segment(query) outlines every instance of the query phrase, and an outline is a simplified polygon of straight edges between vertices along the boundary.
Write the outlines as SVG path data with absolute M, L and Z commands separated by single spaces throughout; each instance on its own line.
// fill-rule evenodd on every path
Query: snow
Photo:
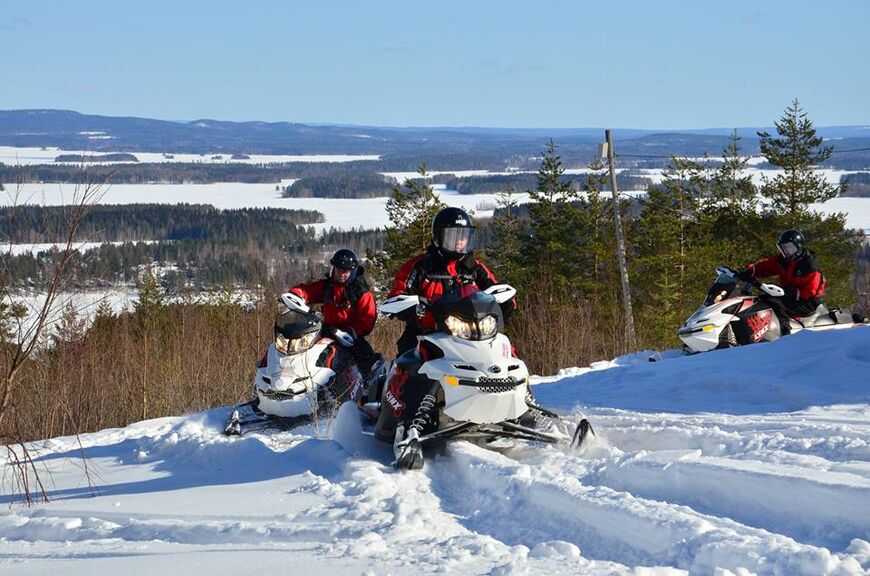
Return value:
M 55 326 L 60 322 L 68 306 L 72 306 L 84 327 L 90 325 L 101 304 L 107 305 L 114 314 L 133 310 L 135 304 L 139 299 L 137 291 L 129 286 L 119 285 L 112 288 L 90 289 L 58 292 L 47 315 L 42 337 L 53 335 Z M 16 334 L 27 335 L 34 325 L 47 300 L 47 294 L 43 292 L 19 291 L 12 291 L 3 296 L 6 301 L 24 306 L 25 314 L 16 325 Z M 168 302 L 175 302 L 189 299 L 196 303 L 208 302 L 225 295 L 200 290 L 190 295 L 169 297 Z M 231 296 L 241 307 L 248 308 L 253 306 L 257 295 L 248 290 L 233 289 Z M 177 269 L 173 266 L 155 266 L 151 268 L 155 274 L 161 274 L 167 271 Z
M 139 298 L 129 288 L 123 287 L 67 292 L 59 292 L 55 298 L 50 309 L 47 314 L 44 336 L 52 334 L 56 325 L 60 322 L 66 308 L 71 305 L 77 313 L 78 319 L 84 322 L 84 326 L 89 325 L 101 304 L 105 303 L 115 313 L 131 310 L 134 302 Z M 26 292 L 22 293 L 12 292 L 3 296 L 7 302 L 13 302 L 24 306 L 25 313 L 16 326 L 16 333 L 20 335 L 29 334 L 46 302 L 47 294 L 40 292 L 34 293 Z
M 532 380 L 538 401 L 577 422 L 581 410 L 597 429 L 598 443 L 581 456 L 558 446 L 485 447 L 454 441 L 420 471 L 401 473 L 391 469 L 389 446 L 374 444 L 352 456 L 331 438 L 327 423 L 227 439 L 221 432 L 228 409 L 146 421 L 81 436 L 92 487 L 81 463 L 77 439 L 68 436 L 31 444 L 40 470 L 49 475 L 51 502 L 27 508 L 17 503 L 5 469 L 4 512 L 0 519 L 0 571 L 5 575 L 122 573 L 127 574 L 256 573 L 369 574 L 451 573 L 474 574 L 716 574 L 859 575 L 870 571 L 870 410 L 870 327 L 823 332 L 802 332 L 776 342 L 685 357 L 676 352 L 636 354 Z
M 51 249 L 66 250 L 67 243 L 29 243 L 27 244 L 0 244 L 0 253 L 9 253 L 15 256 L 28 253 L 35 255 L 39 252 L 53 250 Z M 72 245 L 72 249 L 84 253 L 98 248 L 104 244 L 110 244 L 118 246 L 124 244 L 124 242 L 77 242 Z M 137 242 L 142 242 L 150 244 L 156 242 L 151 240 L 142 240 Z
M 54 162 L 58 155 L 99 156 L 116 153 L 125 153 L 134 155 L 140 163 L 233 163 L 256 164 L 292 162 L 309 162 L 313 163 L 330 162 L 348 162 L 364 160 L 380 160 L 380 155 L 357 155 L 335 154 L 303 155 L 272 155 L 248 154 L 249 159 L 232 159 L 232 154 L 226 153 L 193 154 L 166 152 L 104 151 L 67 150 L 54 147 L 41 148 L 37 147 L 20 147 L 0 146 L 0 163 L 12 165 L 57 164 L 80 164 L 80 162 Z M 89 139 L 110 139 L 114 137 L 95 132 L 83 134 L 89 135 Z M 130 162 L 97 162 L 98 165 L 126 163 Z

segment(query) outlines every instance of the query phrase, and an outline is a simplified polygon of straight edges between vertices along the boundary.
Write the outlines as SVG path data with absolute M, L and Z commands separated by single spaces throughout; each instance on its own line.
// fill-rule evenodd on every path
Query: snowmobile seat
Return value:
M 840 324 L 850 324 L 854 322 L 854 316 L 848 308 L 840 308 L 828 309 L 824 303 L 820 303 L 818 307 L 809 315 L 796 320 L 805 328 L 830 326 Z
M 860 323 L 864 319 L 856 320 L 856 314 L 853 314 L 849 308 L 842 308 L 838 307 L 831 310 L 828 313 L 830 317 L 835 324 L 843 324 Z
M 799 318 L 798 321 L 802 324 L 804 328 L 808 328 L 820 326 L 824 326 L 836 324 L 836 321 L 831 317 L 828 309 L 824 303 L 819 303 L 815 310 L 809 315 Z

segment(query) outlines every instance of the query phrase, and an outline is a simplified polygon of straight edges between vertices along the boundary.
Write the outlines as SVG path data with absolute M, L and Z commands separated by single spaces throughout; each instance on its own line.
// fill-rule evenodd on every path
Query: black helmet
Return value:
M 340 249 L 334 253 L 330 260 L 330 264 L 335 267 L 344 270 L 355 271 L 359 264 L 359 260 L 355 252 L 349 249 Z
M 793 260 L 803 254 L 805 247 L 805 239 L 803 235 L 799 230 L 793 229 L 788 229 L 781 233 L 777 242 L 777 247 L 781 255 L 787 260 Z
M 432 223 L 432 242 L 442 255 L 450 259 L 457 259 L 472 252 L 474 248 L 474 236 L 475 228 L 470 217 L 464 210 L 454 207 L 448 207 L 439 211 L 435 216 Z

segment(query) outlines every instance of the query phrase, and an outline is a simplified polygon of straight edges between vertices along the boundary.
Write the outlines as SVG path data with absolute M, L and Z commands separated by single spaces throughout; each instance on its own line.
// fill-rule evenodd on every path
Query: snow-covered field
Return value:
M 581 408 L 597 428 L 599 444 L 581 457 L 552 446 L 494 450 L 456 441 L 419 471 L 398 474 L 389 466 L 389 450 L 372 448 L 364 455 L 347 453 L 325 430 L 306 425 L 290 431 L 225 438 L 221 432 L 227 409 L 147 421 L 80 437 L 88 458 L 85 470 L 76 438 L 58 438 L 33 444 L 38 467 L 47 480 L 52 502 L 28 508 L 15 504 L 7 482 L 0 524 L 0 573 L 5 574 L 280 574 L 572 574 L 859 575 L 870 571 L 870 358 L 870 327 L 817 333 L 802 332 L 777 342 L 687 357 L 670 352 L 653 364 L 642 353 L 536 380 L 537 400 L 577 421 Z

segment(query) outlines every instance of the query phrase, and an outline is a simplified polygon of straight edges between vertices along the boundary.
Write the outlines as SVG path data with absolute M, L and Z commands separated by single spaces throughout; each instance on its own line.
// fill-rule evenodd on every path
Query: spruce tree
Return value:
M 624 311 L 621 296 L 621 281 L 616 249 L 616 241 L 611 200 L 602 195 L 602 188 L 608 179 L 605 167 L 598 161 L 587 166 L 590 170 L 583 186 L 585 200 L 580 207 L 586 214 L 588 229 L 584 234 L 587 239 L 584 255 L 587 260 L 581 280 L 581 285 L 587 300 L 591 303 L 596 332 L 605 355 L 613 356 L 625 352 Z M 620 203 L 620 212 L 628 203 Z
M 740 138 L 735 130 L 731 135 L 729 143 L 723 151 L 723 161 L 720 167 L 713 173 L 705 187 L 710 192 L 701 209 L 700 217 L 709 228 L 718 254 L 719 263 L 735 267 L 739 267 L 750 261 L 764 250 L 769 235 L 758 215 L 758 191 L 751 178 L 746 172 L 749 158 L 741 155 Z
M 706 192 L 706 183 L 701 165 L 685 159 L 673 158 L 669 173 L 660 185 L 650 187 L 642 212 L 633 224 L 632 287 L 645 344 L 655 346 L 670 346 L 676 343 L 676 330 L 697 302 L 698 296 L 706 288 L 711 268 L 715 266 L 715 244 L 710 241 L 707 228 L 698 217 L 701 195 Z
M 434 215 L 445 206 L 428 180 L 425 163 L 419 169 L 419 178 L 406 179 L 403 186 L 394 186 L 390 197 L 386 205 L 386 211 L 393 226 L 387 227 L 383 253 L 369 255 L 376 268 L 377 274 L 385 285 L 393 277 L 403 263 L 411 257 L 424 251 L 431 243 L 431 225 Z
M 500 279 L 510 282 L 516 282 L 519 274 L 521 263 L 520 243 L 525 232 L 526 224 L 520 218 L 518 214 L 518 203 L 511 189 L 498 194 L 497 206 L 490 224 L 491 240 L 486 250 L 486 255 Z
M 139 289 L 139 295 L 138 299 L 134 304 L 134 310 L 141 329 L 146 332 L 152 329 L 165 317 L 166 311 L 166 297 L 165 292 L 161 285 L 153 268 L 149 267 L 143 273 Z
M 759 132 L 761 153 L 770 163 L 784 170 L 784 174 L 765 180 L 761 188 L 761 194 L 770 200 L 775 211 L 785 217 L 788 225 L 796 227 L 810 204 L 823 202 L 836 196 L 840 189 L 827 183 L 823 177 L 813 171 L 813 167 L 823 162 L 830 157 L 834 147 L 822 147 L 823 139 L 817 135 L 812 123 L 800 106 L 798 100 L 794 99 L 779 121 L 775 122 L 778 137 L 773 137 L 767 132 Z
M 55 328 L 52 340 L 56 346 L 62 343 L 72 343 L 81 339 L 85 334 L 87 327 L 87 320 L 82 317 L 71 299 L 65 303 L 60 320 Z
M 532 276 L 527 283 L 550 287 L 553 294 L 565 294 L 579 288 L 579 280 L 583 273 L 586 238 L 584 234 L 588 226 L 584 213 L 578 205 L 580 198 L 572 183 L 562 178 L 564 171 L 560 157 L 556 152 L 556 145 L 550 140 L 544 153 L 541 165 L 538 171 L 536 189 L 528 191 L 532 202 L 529 206 L 530 234 L 524 237 L 521 246 L 524 269 Z

